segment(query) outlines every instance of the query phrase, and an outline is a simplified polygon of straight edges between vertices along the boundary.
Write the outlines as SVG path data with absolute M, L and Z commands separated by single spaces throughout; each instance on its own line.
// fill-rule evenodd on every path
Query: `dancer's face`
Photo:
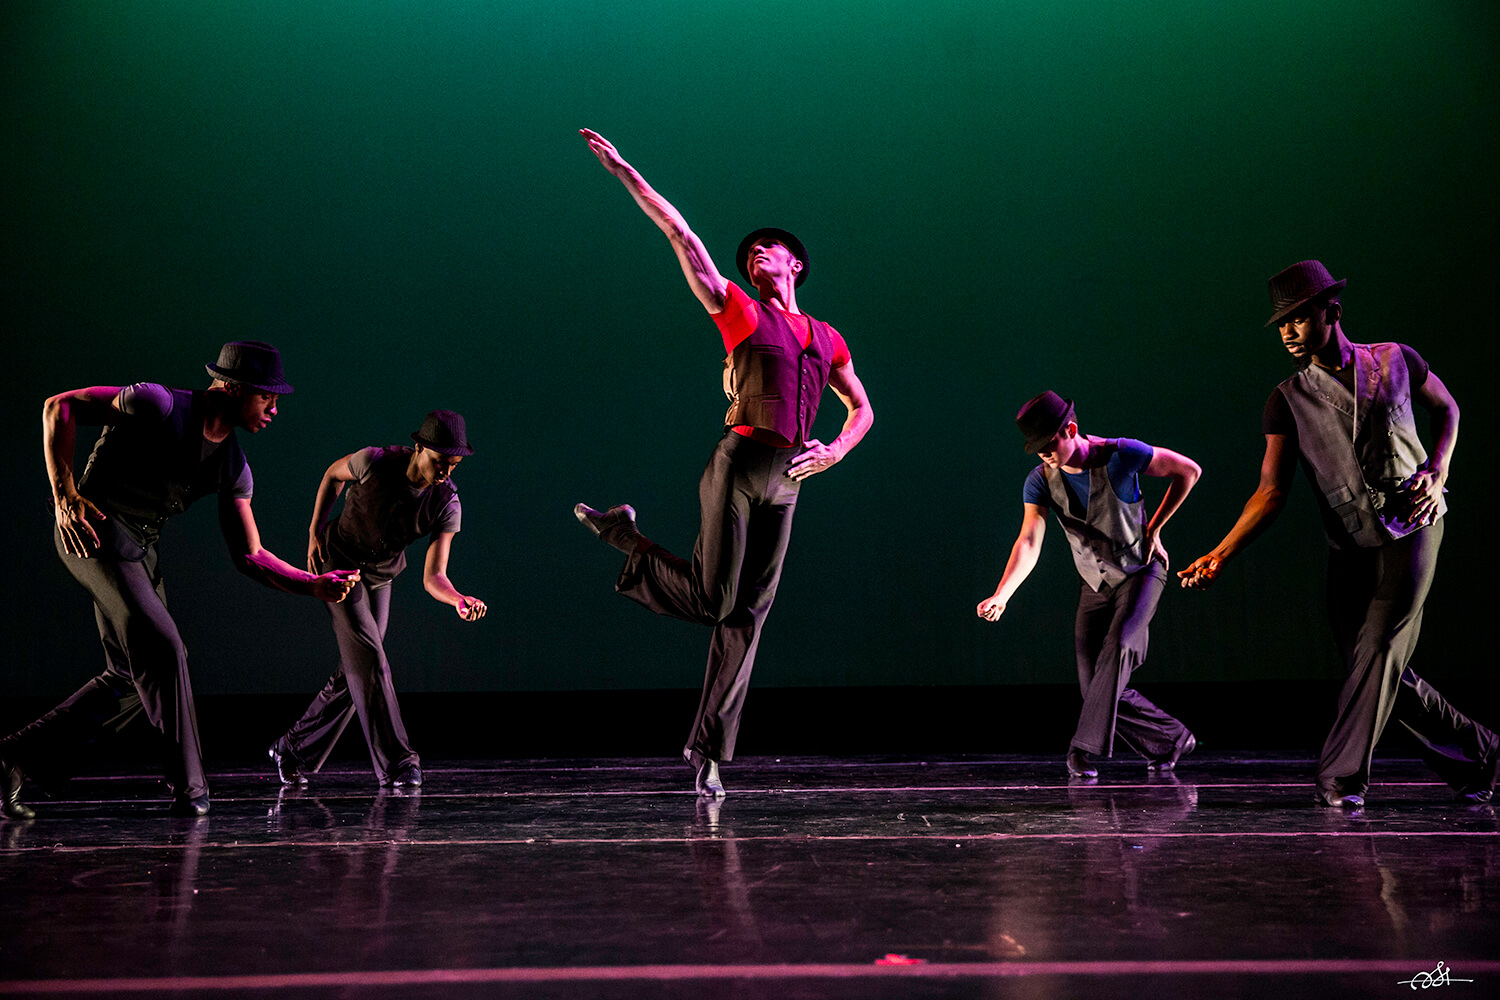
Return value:
M 788 274 L 793 276 L 803 268 L 800 260 L 785 245 L 778 241 L 767 239 L 754 243 L 747 255 L 746 269 L 753 282 L 761 275 L 770 278 Z
M 237 400 L 239 405 L 236 415 L 237 425 L 251 433 L 256 433 L 268 426 L 276 415 L 279 394 L 264 392 L 245 385 L 236 385 L 231 387 L 231 393 Z
M 462 462 L 463 457 L 444 455 L 418 444 L 416 448 L 416 485 L 424 488 L 439 483 L 447 481 L 456 467 Z
M 1340 306 L 1336 303 L 1313 302 L 1305 305 L 1279 322 L 1278 327 L 1283 346 L 1300 363 L 1305 364 L 1328 344 L 1339 317 Z
M 1055 468 L 1072 465 L 1072 460 L 1079 451 L 1078 428 L 1075 422 L 1070 421 L 1048 442 L 1035 452 L 1047 467 Z

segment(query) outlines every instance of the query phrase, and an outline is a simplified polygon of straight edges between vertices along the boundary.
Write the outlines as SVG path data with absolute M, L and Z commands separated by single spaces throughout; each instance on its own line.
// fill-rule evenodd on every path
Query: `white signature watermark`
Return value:
M 1409 985 L 1414 990 L 1449 985 L 1453 983 L 1470 983 L 1475 980 L 1453 977 L 1443 961 L 1439 961 L 1435 969 L 1431 972 L 1421 972 L 1409 980 L 1399 981 L 1397 985 Z

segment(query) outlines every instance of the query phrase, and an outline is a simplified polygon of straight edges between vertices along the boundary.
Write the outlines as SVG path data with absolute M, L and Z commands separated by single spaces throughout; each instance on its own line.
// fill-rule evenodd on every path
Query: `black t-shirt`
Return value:
M 1278 387 L 1270 395 L 1263 413 L 1263 433 L 1285 435 L 1295 440 L 1298 436 L 1295 418 L 1285 397 Z M 1424 359 L 1413 349 L 1405 345 L 1399 345 L 1405 361 L 1409 378 L 1409 394 L 1414 395 L 1426 382 L 1430 369 Z M 1343 386 L 1353 392 L 1354 382 L 1354 366 L 1352 363 L 1331 373 Z

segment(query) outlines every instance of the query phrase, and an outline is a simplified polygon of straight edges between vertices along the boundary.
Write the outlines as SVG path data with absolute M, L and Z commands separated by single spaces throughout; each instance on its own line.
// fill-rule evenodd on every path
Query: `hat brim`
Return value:
M 1342 290 L 1347 285 L 1347 279 L 1338 279 L 1331 284 L 1309 295 L 1279 309 L 1266 322 L 1264 326 L 1269 327 L 1277 324 L 1285 317 L 1293 313 L 1309 302 L 1326 295 Z
M 243 385 L 263 392 L 281 395 L 290 395 L 295 391 L 290 384 L 285 382 L 260 384 L 243 379 L 230 374 L 213 363 L 209 363 L 204 366 L 209 375 L 215 379 L 228 383 Z
M 808 272 L 808 256 L 805 246 L 796 236 L 788 231 L 774 227 L 763 227 L 752 232 L 743 239 L 737 251 L 736 262 L 739 270 L 745 280 L 753 285 L 747 267 L 749 251 L 757 241 L 768 238 L 778 241 L 791 250 L 803 266 L 795 278 L 794 287 L 800 287 Z
M 466 445 L 462 446 L 442 446 L 421 438 L 417 432 L 413 432 L 410 436 L 413 441 L 432 451 L 451 457 L 467 457 L 474 453 L 473 448 Z
M 1036 454 L 1038 450 L 1054 438 L 1069 423 L 1075 421 L 1075 408 L 1073 400 L 1065 400 L 1067 408 L 1052 431 L 1044 436 L 1032 436 L 1027 438 L 1023 447 L 1026 454 Z

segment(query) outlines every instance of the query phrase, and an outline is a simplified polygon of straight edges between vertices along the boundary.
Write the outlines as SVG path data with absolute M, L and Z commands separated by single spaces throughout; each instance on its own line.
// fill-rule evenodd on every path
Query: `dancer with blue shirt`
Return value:
M 1146 657 L 1150 623 L 1167 580 L 1168 558 L 1160 534 L 1201 475 L 1200 466 L 1181 454 L 1129 438 L 1106 439 L 1079 432 L 1073 402 L 1049 390 L 1026 402 L 1015 419 L 1025 438 L 1025 452 L 1036 454 L 1042 463 L 1030 472 L 1023 488 L 1023 523 L 996 591 L 977 605 L 977 616 L 996 622 L 1037 563 L 1050 510 L 1055 512 L 1067 537 L 1082 582 L 1075 629 L 1075 647 L 1083 705 L 1065 762 L 1071 779 L 1097 778 L 1088 755 L 1112 756 L 1115 737 L 1147 759 L 1149 769 L 1168 771 L 1197 745 L 1191 731 L 1127 685 Z M 1142 474 L 1169 479 L 1167 492 L 1154 514 L 1148 520 L 1138 477 Z

